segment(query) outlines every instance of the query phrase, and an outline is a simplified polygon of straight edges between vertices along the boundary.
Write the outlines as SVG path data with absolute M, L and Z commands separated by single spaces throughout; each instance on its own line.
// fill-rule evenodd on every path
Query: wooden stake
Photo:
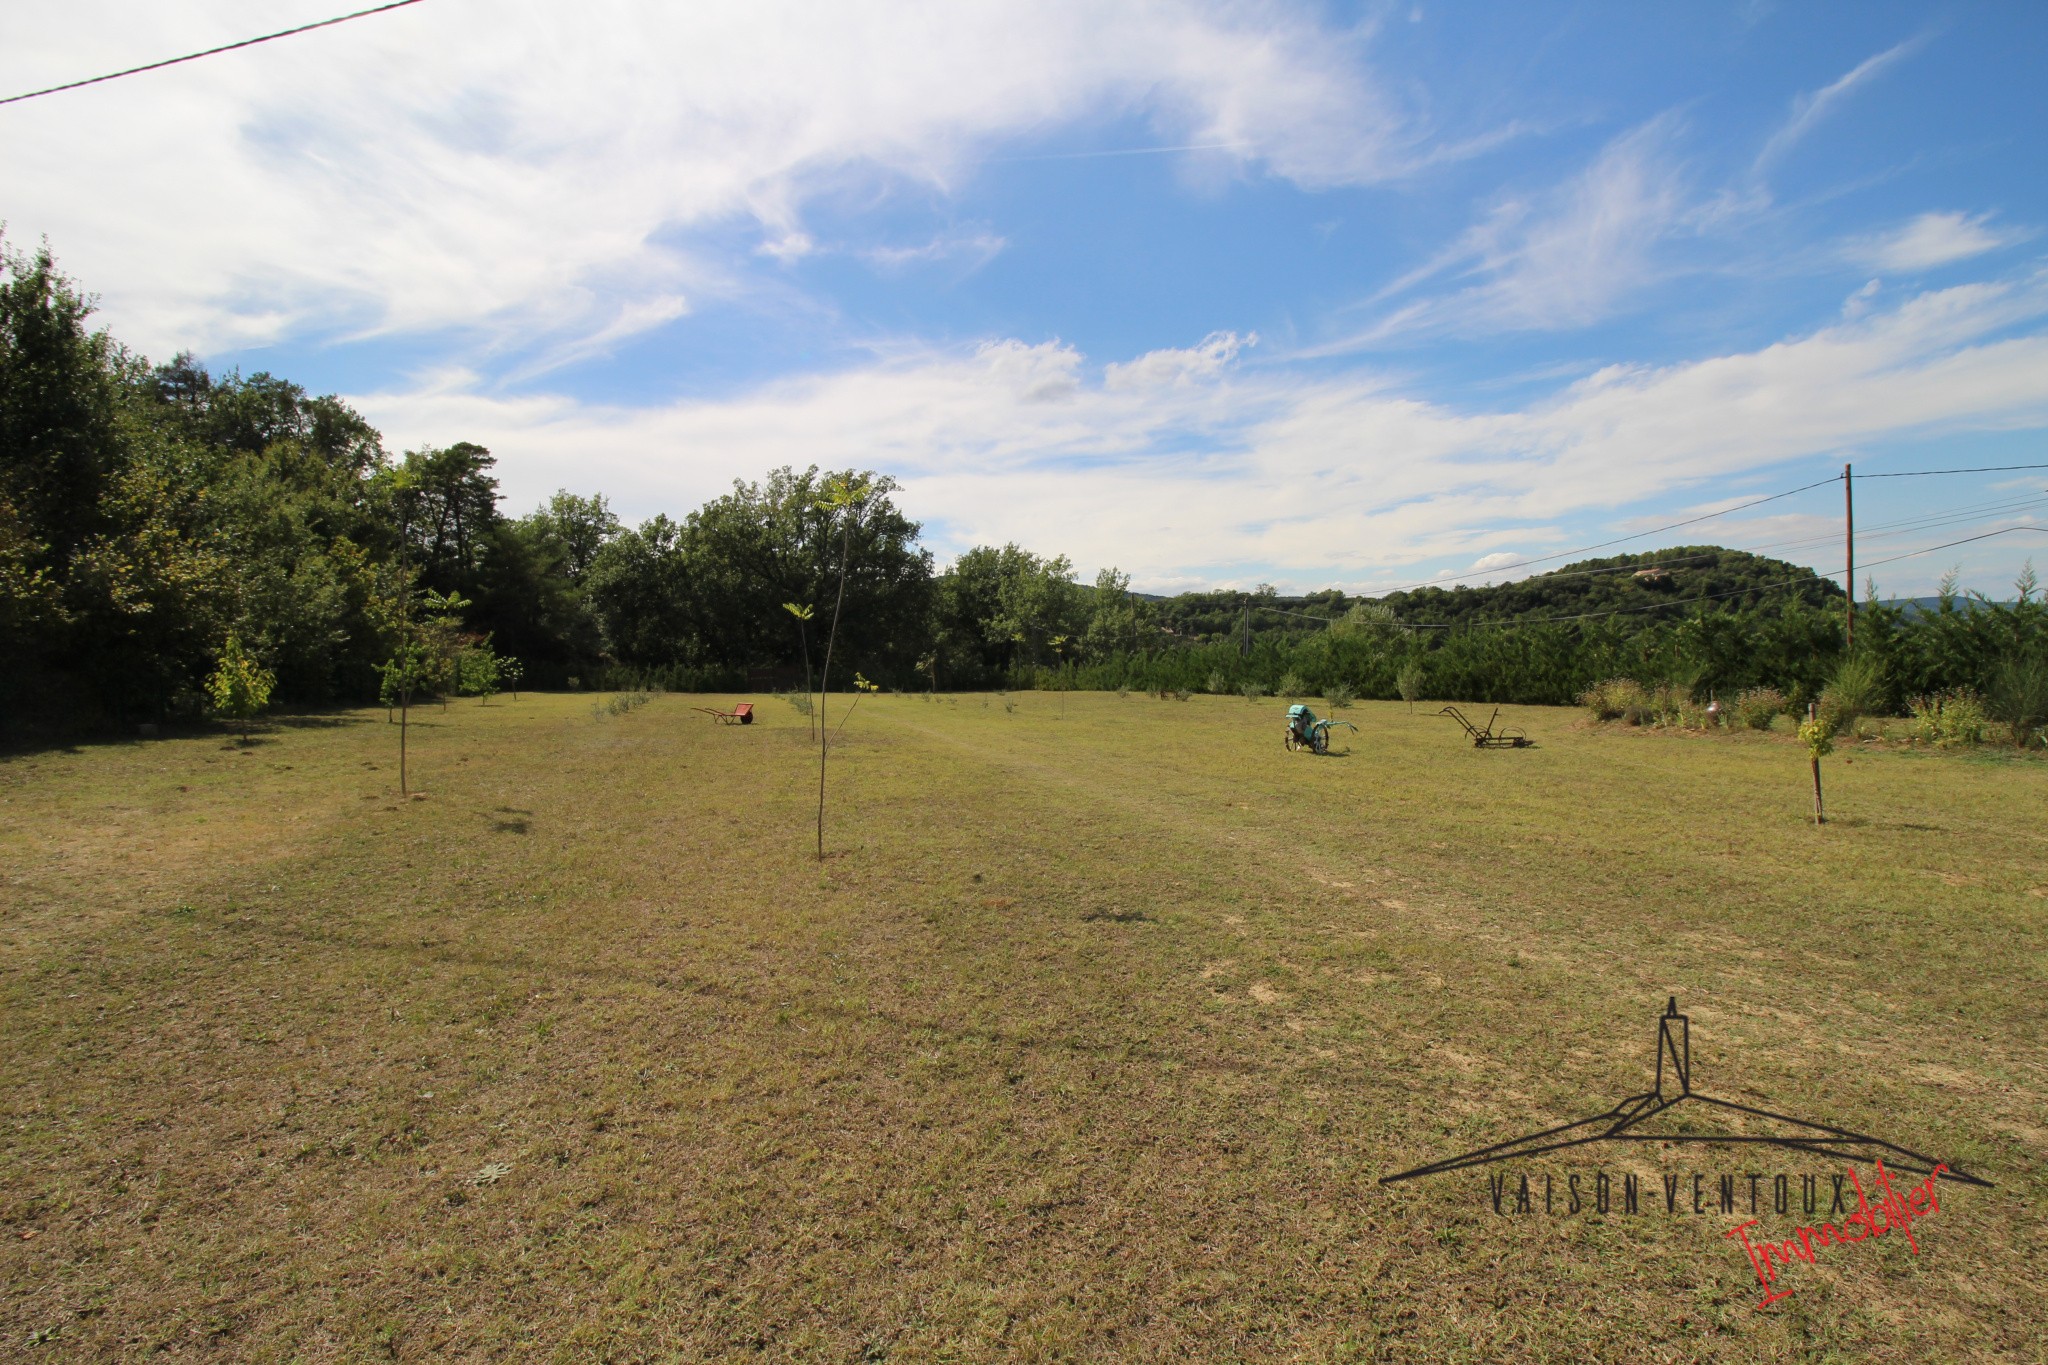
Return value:
M 1853 638 L 1855 614 L 1853 511 L 1852 473 L 1850 464 L 1844 463 L 1845 520 L 1847 608 L 1846 613 L 1846 650 L 1853 652 L 1854 642 Z
M 1813 756 L 1810 760 L 1813 781 L 1816 824 L 1825 824 L 1820 758 Z M 1817 703 L 1809 702 L 1809 724 L 1817 724 Z

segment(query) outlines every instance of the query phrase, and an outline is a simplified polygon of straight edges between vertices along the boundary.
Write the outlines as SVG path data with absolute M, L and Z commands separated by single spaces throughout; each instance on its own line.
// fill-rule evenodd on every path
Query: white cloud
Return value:
M 1788 119 L 1767 141 L 1755 161 L 1752 173 L 1760 175 L 1807 135 L 1820 122 L 1859 87 L 1874 79 L 1895 63 L 1915 51 L 1926 40 L 1916 37 L 1869 58 L 1835 81 L 1819 90 L 1802 94 L 1795 99 Z
M 898 475 L 909 514 L 928 520 L 937 551 L 1011 540 L 1071 556 L 1086 570 L 1115 563 L 1147 585 L 1269 576 L 1309 585 L 1391 583 L 1406 567 L 1493 552 L 1503 544 L 1554 544 L 1560 523 L 1666 494 L 1719 489 L 1733 476 L 1879 439 L 1964 430 L 2048 426 L 2048 335 L 1988 339 L 2016 323 L 2048 318 L 2048 277 L 1923 293 L 1893 308 L 1750 352 L 1661 367 L 1610 367 L 1515 412 L 1466 411 L 1408 396 L 1370 372 L 1311 379 L 1284 369 L 1222 370 L 1200 383 L 1095 383 L 1087 359 L 1061 343 L 991 342 L 971 352 L 918 351 L 860 370 L 781 381 L 736 398 L 639 409 L 582 406 L 563 398 L 496 398 L 443 376 L 412 391 L 353 399 L 399 446 L 475 438 L 495 449 L 513 506 L 534 502 L 558 485 L 609 492 L 628 516 L 683 510 L 777 464 L 859 465 Z
M 1854 320 L 1868 314 L 1882 288 L 1882 281 L 1873 278 L 1855 291 L 1843 303 L 1842 314 L 1845 319 Z
M 916 265 L 953 261 L 965 263 L 967 270 L 978 269 L 1003 251 L 1009 243 L 999 234 L 985 230 L 969 233 L 941 234 L 922 245 L 913 247 L 882 246 L 867 248 L 857 254 L 884 270 L 900 269 Z
M 1234 360 L 1242 348 L 1257 344 L 1256 333 L 1241 337 L 1233 332 L 1214 332 L 1194 348 L 1154 350 L 1128 363 L 1111 363 L 1105 367 L 1104 385 L 1111 390 L 1156 388 L 1166 386 L 1182 386 L 1216 377 Z
M 1390 303 L 1439 278 L 1480 282 L 1397 306 L 1357 333 L 1307 353 L 1325 355 L 1372 347 L 1419 332 L 1480 333 L 1577 328 L 1607 316 L 1658 273 L 1654 247 L 1689 212 L 1668 145 L 1676 124 L 1668 117 L 1653 120 L 1610 142 L 1588 166 L 1544 196 L 1501 201 L 1446 249 L 1369 300 L 1368 307 Z
M 2030 234 L 2021 230 L 1988 226 L 1990 214 L 1968 216 L 1960 212 L 1926 212 L 1894 232 L 1853 242 L 1850 253 L 1852 259 L 1880 270 L 1903 273 L 1921 271 L 1990 252 L 2026 239 Z
M 114 330 L 144 351 L 215 350 L 340 329 L 361 335 L 453 329 L 582 337 L 610 326 L 622 299 L 657 293 L 711 299 L 749 289 L 750 253 L 729 248 L 734 224 L 757 223 L 763 252 L 787 261 L 815 248 L 804 214 L 817 195 L 852 193 L 865 202 L 905 184 L 944 193 L 998 142 L 1092 120 L 1147 119 L 1166 142 L 1228 145 L 1199 155 L 1318 187 L 1399 176 L 1430 153 L 1426 140 L 1365 67 L 1361 35 L 1324 28 L 1302 9 L 1271 3 L 1184 4 L 1054 0 L 1041 4 L 711 4 L 440 0 L 306 36 L 7 108 L 0 157 L 6 214 L 17 239 L 49 234 L 72 273 L 103 293 Z M 17 6 L 0 52 L 0 89 L 27 89 L 328 15 L 314 0 L 264 6 L 209 0 L 169 7 L 136 0 L 77 0 L 64 6 Z
M 1515 552 L 1497 552 L 1480 557 L 1471 566 L 1471 573 L 1484 573 L 1522 563 L 1528 556 Z

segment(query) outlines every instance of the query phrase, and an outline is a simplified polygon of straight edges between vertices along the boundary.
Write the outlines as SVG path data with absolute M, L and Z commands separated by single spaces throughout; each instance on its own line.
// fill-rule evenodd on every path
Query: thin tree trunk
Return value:
M 823 721 L 822 709 L 829 682 L 829 669 L 836 640 L 836 631 L 842 605 L 850 550 L 850 532 L 852 509 L 848 507 L 842 535 L 842 563 L 827 651 L 819 680 L 820 710 L 817 736 L 820 744 L 820 775 L 817 832 L 817 859 L 822 862 L 826 793 L 827 736 Z
M 407 738 L 409 715 L 409 697 L 402 693 L 400 702 L 401 752 L 401 797 L 409 795 L 407 783 Z
M 801 618 L 799 618 L 800 643 L 806 670 L 806 691 L 807 707 L 813 696 L 811 685 L 812 681 L 808 652 L 807 637 Z M 807 719 L 812 725 L 812 738 L 816 737 L 818 722 L 817 714 L 813 712 Z
M 1811 764 L 1813 783 L 1816 824 L 1825 824 L 1820 761 L 1818 758 L 1812 758 Z

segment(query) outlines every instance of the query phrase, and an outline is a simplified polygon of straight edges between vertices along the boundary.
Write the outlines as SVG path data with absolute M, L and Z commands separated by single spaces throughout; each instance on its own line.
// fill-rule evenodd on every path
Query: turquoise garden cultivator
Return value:
M 1347 721 L 1324 718 L 1319 720 L 1306 705 L 1296 704 L 1289 707 L 1285 741 L 1288 751 L 1306 749 L 1318 754 L 1328 754 L 1330 730 L 1333 726 L 1342 725 L 1355 732 L 1359 728 Z

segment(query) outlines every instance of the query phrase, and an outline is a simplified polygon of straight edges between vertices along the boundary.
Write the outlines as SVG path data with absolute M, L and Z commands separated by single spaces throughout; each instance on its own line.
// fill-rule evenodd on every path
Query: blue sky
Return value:
M 1003 540 L 1130 572 L 1150 590 L 1257 583 L 1364 590 L 1459 578 L 1709 512 L 1837 472 L 2048 462 L 2048 7 L 1821 5 L 652 5 L 427 1 L 402 12 L 0 110 L 0 216 L 17 245 L 45 235 L 120 337 L 157 359 L 188 347 L 217 368 L 267 369 L 356 402 L 398 449 L 470 438 L 492 446 L 514 512 L 560 487 L 607 494 L 627 519 L 679 512 L 782 463 L 880 468 L 939 556 Z M 211 0 L 173 7 L 88 0 L 18 16 L 0 67 L 7 94 L 327 16 L 343 6 Z M 2003 527 L 2048 526 L 2048 470 L 1947 479 L 1858 480 L 1859 564 Z M 1840 488 L 1835 486 L 1620 548 L 1712 539 L 1839 570 Z M 1999 596 L 2048 536 L 2023 530 L 1874 568 L 1882 593 L 1927 592 L 1946 569 Z

